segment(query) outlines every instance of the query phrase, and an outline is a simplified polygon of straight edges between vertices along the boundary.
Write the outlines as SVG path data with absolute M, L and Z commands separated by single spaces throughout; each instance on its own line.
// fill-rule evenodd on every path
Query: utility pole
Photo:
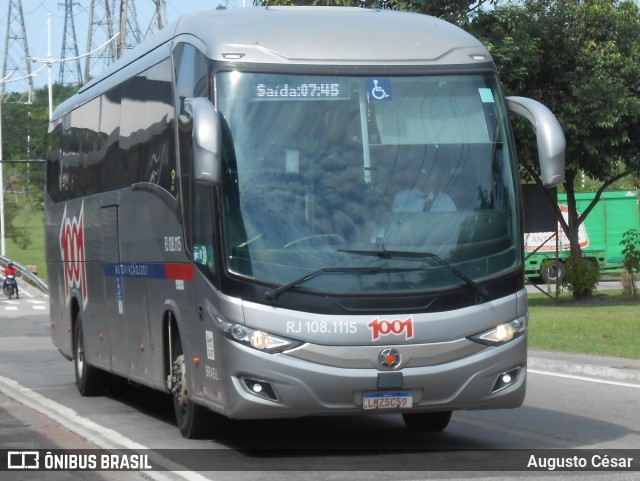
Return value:
M 129 20 L 129 28 L 133 33 L 134 38 L 138 44 L 139 43 L 154 33 L 164 28 L 167 24 L 166 7 L 166 0 L 153 0 L 155 7 L 154 13 L 143 35 L 137 19 L 136 9 L 134 0 L 129 0 L 129 7 L 133 17 L 133 21 Z
M 88 36 L 86 52 L 91 52 L 104 41 L 110 39 L 114 36 L 113 23 L 113 17 L 109 0 L 91 0 L 89 14 L 89 21 Z M 85 57 L 84 83 L 88 82 L 91 78 L 93 70 L 101 71 L 116 59 L 116 49 L 114 42 L 110 42 L 102 51 L 93 55 L 89 55 Z M 98 63 L 103 63 L 99 68 L 95 67 Z
M 128 14 L 128 0 L 120 0 L 119 5 L 119 18 L 118 22 L 119 26 L 119 36 L 117 44 L 117 50 L 116 55 L 118 59 L 123 56 L 127 48 L 127 36 Z
M 24 77 L 28 84 L 28 99 L 20 99 L 17 101 L 31 103 L 33 92 L 33 80 L 31 74 L 31 66 L 25 27 L 24 18 L 21 0 L 9 0 L 7 18 L 7 26 L 6 30 L 4 56 L 2 72 L 0 79 L 4 80 L 11 76 L 15 78 Z M 0 83 L 0 102 L 4 101 L 5 83 Z M 21 48 L 21 55 L 15 52 Z M 17 49 L 10 48 L 17 44 Z M 15 57 L 10 54 L 13 50 Z
M 154 0 L 156 7 L 154 17 L 145 33 L 145 37 L 150 34 L 154 32 L 154 23 L 158 31 L 161 30 L 165 27 L 167 22 L 166 17 L 166 0 Z
M 142 42 L 147 37 L 142 35 L 139 25 L 137 15 L 136 5 L 134 0 L 119 0 L 119 23 L 120 27 L 119 31 L 118 52 L 117 54 L 118 58 L 125 54 L 127 50 Z
M 28 45 L 21 0 L 9 0 L 7 16 L 7 27 L 6 31 L 2 73 L 0 77 L 0 255 L 5 256 L 4 189 L 2 139 L 2 103 L 4 102 L 5 84 L 9 77 L 24 78 L 28 84 L 28 103 L 32 102 L 33 88 L 33 83 Z M 23 55 L 18 56 L 18 60 L 11 56 L 11 48 L 14 44 L 18 44 L 18 48 L 22 49 Z M 18 99 L 19 102 L 25 99 Z
M 69 0 L 65 0 L 64 4 L 58 4 L 65 7 L 65 15 L 63 35 L 62 48 L 60 58 L 74 58 L 72 68 L 76 73 L 74 81 L 67 82 L 68 72 L 69 69 L 66 66 L 66 62 L 61 62 L 59 73 L 59 84 L 75 83 L 79 84 L 83 83 L 79 56 L 73 10 L 74 5 L 79 6 L 79 3 Z
M 106 40 L 112 38 L 117 31 L 117 40 L 104 49 L 100 55 L 86 56 L 85 63 L 84 81 L 88 82 L 92 75 L 93 71 L 99 72 L 126 53 L 127 49 L 131 48 L 141 42 L 150 34 L 166 26 L 166 0 L 154 0 L 155 10 L 151 23 L 143 34 L 138 22 L 135 0 L 91 0 L 89 11 L 89 26 L 87 46 L 86 52 L 91 52 L 100 44 L 100 40 Z M 98 62 L 102 60 L 102 65 L 98 68 Z

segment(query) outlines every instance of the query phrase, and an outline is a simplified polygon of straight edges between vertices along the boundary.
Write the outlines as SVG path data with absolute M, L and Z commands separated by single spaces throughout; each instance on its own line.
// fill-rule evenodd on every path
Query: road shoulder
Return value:
M 528 368 L 565 374 L 601 379 L 607 379 L 613 381 L 640 384 L 640 360 L 603 356 L 596 356 L 592 355 L 530 350 L 528 358 Z

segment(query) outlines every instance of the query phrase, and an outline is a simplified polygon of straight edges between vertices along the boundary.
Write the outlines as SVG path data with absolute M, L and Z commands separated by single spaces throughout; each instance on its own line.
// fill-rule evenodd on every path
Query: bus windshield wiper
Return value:
M 330 267 L 328 268 L 323 268 L 312 272 L 308 274 L 276 288 L 273 288 L 265 292 L 265 297 L 270 300 L 275 298 L 280 294 L 314 278 L 326 274 L 338 273 L 341 274 L 375 274 L 383 272 L 411 272 L 420 270 L 421 269 L 409 268 L 392 268 L 370 267 L 338 267 L 334 268 Z
M 340 252 L 359 255 L 378 257 L 382 259 L 392 259 L 426 261 L 432 260 L 445 268 L 475 290 L 481 296 L 477 303 L 481 303 L 489 294 L 487 290 L 471 279 L 465 274 L 457 269 L 452 265 L 434 253 L 424 252 L 398 251 L 382 249 L 380 250 L 357 250 L 339 249 Z

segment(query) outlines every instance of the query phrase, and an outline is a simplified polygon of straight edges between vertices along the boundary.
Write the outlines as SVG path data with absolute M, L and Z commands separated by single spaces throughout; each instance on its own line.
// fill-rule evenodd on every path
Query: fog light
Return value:
M 489 394 L 493 394 L 505 389 L 515 383 L 518 377 L 519 372 L 521 368 L 516 368 L 509 371 L 499 374 Z
M 248 391 L 252 394 L 259 397 L 273 401 L 279 401 L 274 389 L 270 383 L 266 381 L 248 378 L 244 378 L 243 382 Z

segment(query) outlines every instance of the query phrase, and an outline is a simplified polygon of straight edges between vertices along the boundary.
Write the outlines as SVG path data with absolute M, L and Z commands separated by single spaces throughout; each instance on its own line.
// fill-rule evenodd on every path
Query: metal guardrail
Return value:
M 20 271 L 20 277 L 27 282 L 42 290 L 43 292 L 48 293 L 48 285 L 40 278 L 35 274 L 29 271 L 27 267 L 22 265 L 17 262 L 10 259 L 4 256 L 0 256 L 0 263 L 3 269 L 11 262 L 13 263 L 16 268 Z

